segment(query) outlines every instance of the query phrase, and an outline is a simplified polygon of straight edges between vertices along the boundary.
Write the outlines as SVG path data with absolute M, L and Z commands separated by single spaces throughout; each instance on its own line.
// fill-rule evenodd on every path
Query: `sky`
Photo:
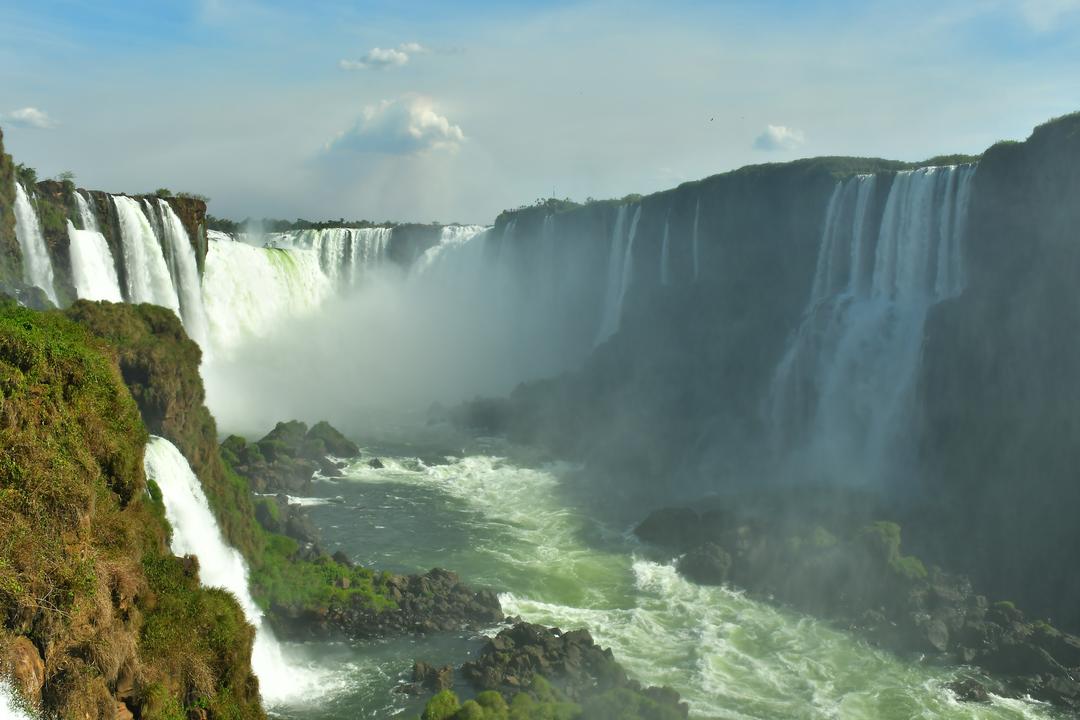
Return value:
M 500 211 L 552 196 L 581 200 L 655 191 L 744 165 L 822 155 L 859 155 L 918 160 L 944 153 L 978 153 L 1000 139 L 1024 139 L 1037 123 L 1080 109 L 1080 0 L 728 1 L 723 0 L 498 2 L 491 0 L 308 0 L 153 0 L 0 0 L 0 122 L 8 152 L 46 177 L 72 170 L 80 187 L 134 193 L 165 187 L 209 196 L 211 214 L 236 219 L 254 217 L 491 223 Z

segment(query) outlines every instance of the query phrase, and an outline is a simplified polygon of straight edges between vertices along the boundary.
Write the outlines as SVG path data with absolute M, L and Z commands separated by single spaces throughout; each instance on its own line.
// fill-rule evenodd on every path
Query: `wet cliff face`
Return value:
M 646 490 L 654 495 L 689 494 L 726 484 L 752 482 L 763 455 L 762 404 L 766 389 L 809 297 L 827 205 L 839 179 L 858 172 L 889 171 L 901 166 L 895 162 L 835 158 L 747 168 L 643 198 L 593 204 L 552 213 L 549 208 L 532 208 L 500 216 L 490 252 L 514 253 L 520 283 L 545 285 L 546 235 L 554 236 L 565 264 L 552 275 L 564 283 L 553 303 L 563 306 L 559 329 L 567 348 L 585 361 L 562 378 L 519 386 L 501 419 L 518 439 L 549 444 L 561 452 L 587 458 L 616 478 L 620 490 Z M 619 234 L 633 235 L 624 258 L 612 249 Z M 582 280 L 566 283 L 577 272 Z
M 950 556 L 994 593 L 1017 601 L 1071 628 L 1080 626 L 1075 599 L 1080 592 L 1080 577 L 1064 570 L 1080 540 L 1075 508 L 1080 507 L 1080 485 L 1075 477 L 1080 464 L 1080 306 L 1075 295 L 1080 260 L 1080 116 L 1073 115 L 1038 128 L 1027 142 L 997 145 L 987 152 L 976 175 L 967 242 L 971 281 L 965 294 L 938 307 L 928 322 L 920 402 L 923 414 L 919 430 L 924 463 L 919 496 L 933 500 L 924 511 L 934 525 L 929 533 L 939 557 Z
M 14 165 L 11 156 L 4 153 L 2 130 L 0 133 L 0 283 L 9 283 L 21 280 L 21 267 L 19 263 L 20 252 L 15 232 L 15 217 L 14 212 L 15 194 Z

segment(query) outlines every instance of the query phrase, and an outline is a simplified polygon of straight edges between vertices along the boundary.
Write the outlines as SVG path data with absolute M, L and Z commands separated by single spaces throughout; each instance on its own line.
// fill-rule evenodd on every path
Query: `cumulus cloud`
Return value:
M 792 150 L 802 145 L 805 140 L 803 132 L 797 129 L 776 125 L 768 125 L 763 133 L 756 138 L 753 144 L 755 149 L 765 151 Z
M 0 115 L 0 120 L 6 123 L 16 127 L 47 129 L 55 127 L 56 123 L 51 119 L 47 113 L 39 109 L 32 107 L 25 107 Z
M 407 42 L 400 45 L 396 48 L 390 48 L 386 49 L 375 47 L 358 60 L 343 59 L 339 61 L 339 68 L 346 70 L 381 70 L 393 67 L 399 67 L 407 64 L 411 56 L 428 52 L 427 48 L 416 42 Z
M 417 95 L 409 95 L 395 100 L 385 100 L 376 105 L 367 107 L 353 128 L 341 134 L 328 145 L 327 150 L 378 153 L 398 155 L 414 154 L 429 150 L 456 150 L 465 137 L 462 129 L 437 112 L 433 103 L 429 98 Z

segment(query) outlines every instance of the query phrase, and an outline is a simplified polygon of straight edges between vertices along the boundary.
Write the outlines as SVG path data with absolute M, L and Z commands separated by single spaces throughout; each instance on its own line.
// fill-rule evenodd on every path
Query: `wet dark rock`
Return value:
M 385 466 L 383 462 L 378 458 L 373 458 L 367 462 L 368 466 L 374 469 L 383 469 Z
M 325 452 L 337 457 L 356 457 L 360 452 L 358 446 L 324 420 L 313 426 L 306 434 L 307 447 L 317 447 L 320 442 Z
M 0 296 L 5 296 L 13 299 L 21 305 L 36 310 L 50 310 L 56 307 L 42 288 L 15 281 L 0 284 Z
M 343 477 L 343 473 L 341 471 L 341 466 L 339 463 L 324 457 L 316 461 L 319 467 L 319 471 L 323 477 L 334 479 Z
M 339 549 L 333 553 L 331 557 L 336 562 L 347 567 L 354 567 L 354 563 L 348 555 Z
M 987 688 L 977 680 L 968 678 L 954 681 L 947 688 L 954 693 L 958 700 L 965 702 L 989 702 L 990 698 Z
M 429 633 L 479 629 L 500 622 L 503 617 L 497 594 L 489 590 L 474 590 L 463 583 L 455 573 L 436 568 L 424 574 L 403 576 L 395 575 L 386 579 L 386 594 L 396 607 L 379 607 L 361 598 L 349 606 L 335 605 L 324 610 L 275 608 L 275 615 L 284 619 L 282 633 L 293 638 L 329 638 L 343 636 L 354 639 L 367 639 L 412 634 L 424 635 Z
M 682 717 L 687 717 L 688 709 L 675 691 L 668 688 L 642 688 L 638 682 L 630 679 L 615 659 L 610 649 L 601 648 L 586 629 L 563 632 L 558 629 L 520 622 L 490 638 L 481 650 L 476 660 L 463 664 L 461 675 L 478 691 L 495 690 L 508 696 L 532 686 L 536 678 L 543 678 L 571 700 L 580 701 L 612 689 L 625 689 L 645 694 L 655 702 L 675 708 Z
M 653 512 L 635 528 L 634 533 L 641 539 L 652 544 L 678 549 L 689 549 L 701 542 L 702 518 L 695 510 L 688 508 L 663 508 Z
M 704 585 L 720 585 L 727 581 L 732 563 L 732 557 L 724 549 L 713 543 L 705 543 L 690 551 L 679 560 L 677 568 L 679 572 L 692 581 Z
M 452 666 L 437 668 L 423 661 L 414 662 L 412 673 L 412 682 L 429 691 L 434 693 L 453 688 L 454 671 Z
M 290 503 L 286 494 L 280 493 L 272 497 L 257 498 L 254 505 L 256 521 L 268 532 L 287 536 L 297 541 L 302 545 L 318 545 L 321 539 L 319 531 L 308 514 L 308 509 L 300 505 Z

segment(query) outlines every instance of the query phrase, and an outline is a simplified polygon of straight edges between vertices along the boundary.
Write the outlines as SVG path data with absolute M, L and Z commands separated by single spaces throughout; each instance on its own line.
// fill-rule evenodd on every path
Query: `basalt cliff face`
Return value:
M 966 250 L 970 265 L 970 284 L 962 295 L 933 309 L 928 324 L 918 403 L 922 467 L 917 494 L 936 529 L 928 534 L 940 555 L 948 555 L 996 592 L 1074 629 L 1080 626 L 1080 612 L 1075 601 L 1080 593 L 1080 577 L 1064 569 L 1073 550 L 1080 546 L 1080 527 L 1075 510 L 1080 504 L 1080 425 L 1075 408 L 1080 407 L 1080 305 L 1076 301 L 1076 272 L 1080 265 L 1080 116 L 1071 116 L 1038 128 L 1026 142 L 994 145 L 981 160 L 971 208 Z
M 549 235 L 574 247 L 573 264 L 593 279 L 569 295 L 579 330 L 577 362 L 555 378 L 522 384 L 507 398 L 471 402 L 450 413 L 461 424 L 552 447 L 557 453 L 587 459 L 594 473 L 608 476 L 607 492 L 664 499 L 795 485 L 834 484 L 866 490 L 907 530 L 910 545 L 933 562 L 972 575 L 978 586 L 1070 629 L 1080 627 L 1074 599 L 1080 589 L 1075 575 L 1061 570 L 1080 541 L 1076 406 L 1080 400 L 1080 320 L 1074 278 L 1080 259 L 1080 116 L 1074 114 L 1040 126 L 1026 142 L 997 144 L 979 158 L 939 158 L 914 167 L 881 161 L 826 159 L 746 169 L 641 199 L 571 208 L 532 208 L 504 214 L 495 227 L 528 267 L 543 267 Z

